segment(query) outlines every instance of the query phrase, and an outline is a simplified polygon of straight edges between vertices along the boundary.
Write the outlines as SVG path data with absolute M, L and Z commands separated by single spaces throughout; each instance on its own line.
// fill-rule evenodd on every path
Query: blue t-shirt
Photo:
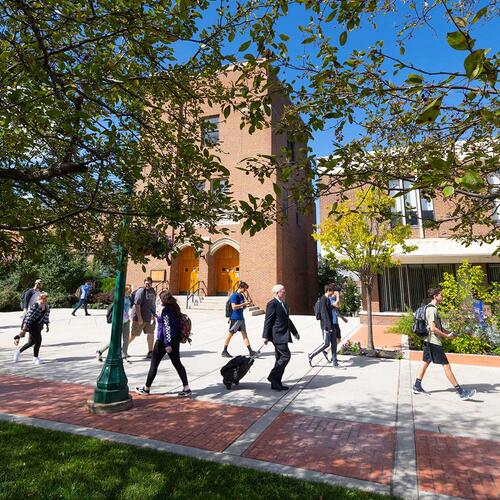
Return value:
M 335 296 L 331 296 L 329 300 L 330 300 L 330 304 L 332 307 L 332 324 L 338 324 L 338 311 L 337 307 L 333 307 L 333 305 L 335 305 L 337 301 L 336 297 Z
M 80 297 L 81 300 L 88 300 L 90 292 L 92 289 L 92 285 L 90 284 L 84 284 L 86 285 L 81 285 L 80 288 L 81 292 Z
M 244 297 L 241 293 L 235 292 L 230 296 L 230 302 L 237 305 L 242 303 L 246 301 Z M 232 310 L 230 317 L 231 320 L 242 320 L 244 319 L 243 314 L 243 308 L 238 308 L 240 309 Z

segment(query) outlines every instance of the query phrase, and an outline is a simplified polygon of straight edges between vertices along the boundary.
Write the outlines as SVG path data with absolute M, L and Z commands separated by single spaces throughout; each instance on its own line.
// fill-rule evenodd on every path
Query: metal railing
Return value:
M 189 290 L 186 299 L 186 309 L 189 309 L 189 304 L 190 300 L 195 305 L 195 298 L 196 296 L 199 302 L 203 300 L 205 296 L 207 296 L 208 292 L 207 287 L 204 281 L 197 281 Z
M 157 296 L 163 291 L 168 291 L 169 289 L 169 282 L 168 280 L 164 280 L 166 281 L 159 282 L 155 285 L 153 287 Z

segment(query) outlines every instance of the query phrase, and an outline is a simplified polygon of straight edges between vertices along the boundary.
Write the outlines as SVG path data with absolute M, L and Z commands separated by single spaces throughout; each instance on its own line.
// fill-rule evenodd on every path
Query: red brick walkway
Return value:
M 208 402 L 153 395 L 145 396 L 134 395 L 134 408 L 128 412 L 105 415 L 90 414 L 85 406 L 85 402 L 93 393 L 93 387 L 13 376 L 0 376 L 0 412 L 43 419 L 94 428 L 177 444 L 214 451 L 222 451 L 226 448 L 253 424 L 265 411 L 258 409 L 218 404 Z
M 311 470 L 386 484 L 391 483 L 396 433 L 395 428 L 381 425 L 352 422 L 312 416 L 304 416 L 291 413 L 282 413 L 243 455 L 247 457 Z
M 416 439 L 417 465 L 420 490 L 478 500 L 485 500 L 500 499 L 500 443 L 486 440 L 457 437 L 435 433 L 416 430 Z

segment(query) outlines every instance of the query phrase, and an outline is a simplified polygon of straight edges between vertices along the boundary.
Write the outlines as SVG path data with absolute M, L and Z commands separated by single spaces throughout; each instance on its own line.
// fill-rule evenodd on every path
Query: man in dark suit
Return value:
M 288 307 L 284 301 L 285 295 L 285 287 L 279 284 L 274 286 L 272 290 L 274 297 L 267 305 L 263 333 L 264 344 L 266 344 L 270 341 L 274 344 L 276 360 L 275 364 L 267 379 L 271 382 L 271 389 L 279 391 L 290 389 L 282 384 L 282 377 L 285 369 L 290 360 L 291 354 L 287 343 L 292 342 L 290 332 L 298 341 L 300 337 L 295 327 L 289 317 L 289 311 Z

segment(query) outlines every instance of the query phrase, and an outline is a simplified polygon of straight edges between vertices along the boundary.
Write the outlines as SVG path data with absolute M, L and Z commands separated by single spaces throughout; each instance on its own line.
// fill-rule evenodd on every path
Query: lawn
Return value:
M 190 458 L 167 453 L 27 426 L 0 421 L 0 499 L 40 498 L 45 499 L 148 499 L 180 498 L 199 499 L 286 499 L 378 499 L 387 498 L 380 495 L 289 478 L 278 475 Z

